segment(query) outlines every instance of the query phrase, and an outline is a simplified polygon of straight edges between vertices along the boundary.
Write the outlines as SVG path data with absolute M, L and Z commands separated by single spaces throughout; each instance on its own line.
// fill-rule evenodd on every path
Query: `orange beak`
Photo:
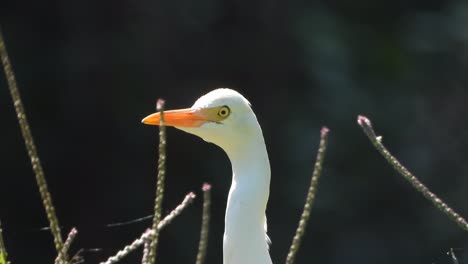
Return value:
M 202 113 L 201 110 L 188 108 L 186 109 L 172 110 L 168 111 L 164 111 L 164 123 L 166 126 L 183 127 L 198 127 L 209 121 Z M 146 117 L 141 122 L 148 125 L 160 125 L 161 117 L 160 112 L 154 113 Z

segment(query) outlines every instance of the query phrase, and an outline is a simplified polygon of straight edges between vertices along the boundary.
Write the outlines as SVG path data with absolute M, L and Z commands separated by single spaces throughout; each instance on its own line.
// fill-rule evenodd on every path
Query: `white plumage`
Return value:
M 232 183 L 229 193 L 225 217 L 225 228 L 223 242 L 223 264 L 263 264 L 272 263 L 269 254 L 269 239 L 266 233 L 266 219 L 265 212 L 269 194 L 270 178 L 270 166 L 267 152 L 261 128 L 254 113 L 251 108 L 249 102 L 239 93 L 231 89 L 221 88 L 213 91 L 199 98 L 191 108 L 164 112 L 166 125 L 175 127 L 188 133 L 196 135 L 208 142 L 214 143 L 223 149 L 229 157 L 232 167 Z M 159 125 L 159 113 L 155 113 L 143 119 L 142 123 Z

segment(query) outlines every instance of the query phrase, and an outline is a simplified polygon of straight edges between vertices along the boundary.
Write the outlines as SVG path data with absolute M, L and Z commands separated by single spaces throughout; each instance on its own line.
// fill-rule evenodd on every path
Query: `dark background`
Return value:
M 59 1 L 1 0 L 0 5 L 0 22 L 64 234 L 75 225 L 80 232 L 72 250 L 85 248 L 86 264 L 102 261 L 137 237 L 150 225 L 150 221 L 110 229 L 107 224 L 135 219 L 150 214 L 153 208 L 157 150 L 157 128 L 140 125 L 141 118 L 154 111 L 157 97 L 166 98 L 167 109 L 191 106 L 199 96 L 217 87 L 229 87 L 238 90 L 250 100 L 264 131 L 272 167 L 271 193 L 267 212 L 272 243 L 271 253 L 274 263 L 284 262 L 302 207 L 316 154 L 320 127 L 326 124 L 331 130 L 325 166 L 309 226 L 296 263 L 453 263 L 447 253 L 453 247 L 461 263 L 468 263 L 468 236 L 427 201 L 390 167 L 371 145 L 356 123 L 357 114 L 368 115 L 389 149 L 428 186 L 463 216 L 468 217 L 468 4 L 464 1 L 373 1 L 369 0 L 279 1 L 157 0 Z M 230 182 L 230 164 L 222 150 L 195 137 L 169 128 L 166 196 L 164 202 L 165 214 L 175 207 L 188 191 L 196 191 L 200 198 L 162 233 L 158 259 L 160 263 L 193 263 L 196 255 L 201 217 L 201 184 L 206 181 L 213 184 L 213 210 L 207 263 L 221 263 L 224 210 Z M 7 248 L 12 263 L 51 263 L 55 255 L 52 236 L 39 228 L 48 226 L 3 74 L 0 78 L 0 214 Z M 142 256 L 139 250 L 121 263 L 138 263 Z

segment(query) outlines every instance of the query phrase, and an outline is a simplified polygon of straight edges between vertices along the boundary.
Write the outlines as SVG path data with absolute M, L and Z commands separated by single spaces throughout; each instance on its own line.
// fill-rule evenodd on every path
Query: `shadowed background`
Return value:
M 150 225 L 150 221 L 110 229 L 107 224 L 135 219 L 152 213 L 156 171 L 157 129 L 140 124 L 141 118 L 154 111 L 156 98 L 165 98 L 167 109 L 191 106 L 199 96 L 217 87 L 235 88 L 250 100 L 264 131 L 272 168 L 271 193 L 267 212 L 273 262 L 284 262 L 302 208 L 316 155 L 320 126 L 325 125 L 331 129 L 324 170 L 308 228 L 296 263 L 453 263 L 446 252 L 453 247 L 461 263 L 468 262 L 468 236 L 429 203 L 392 169 L 376 151 L 356 123 L 357 114 L 367 114 L 391 151 L 430 188 L 463 216 L 468 217 L 468 73 L 468 4 L 464 1 L 277 1 L 155 0 L 109 1 L 51 1 L 5 0 L 0 3 L 0 22 L 64 234 L 76 225 L 79 233 L 73 249 L 100 249 L 84 252 L 87 263 L 95 263 L 108 257 L 137 237 Z M 212 217 L 207 263 L 221 263 L 224 212 L 231 174 L 229 161 L 222 150 L 195 137 L 171 128 L 168 132 L 167 188 L 163 207 L 165 214 L 176 206 L 188 191 L 197 191 L 197 201 L 162 232 L 158 256 L 159 263 L 190 263 L 195 260 L 201 219 L 201 185 L 206 181 L 213 185 Z M 55 255 L 52 237 L 47 231 L 40 231 L 47 223 L 2 71 L 0 78 L 0 216 L 10 260 L 14 263 L 50 263 Z M 140 250 L 121 263 L 137 263 L 142 258 Z

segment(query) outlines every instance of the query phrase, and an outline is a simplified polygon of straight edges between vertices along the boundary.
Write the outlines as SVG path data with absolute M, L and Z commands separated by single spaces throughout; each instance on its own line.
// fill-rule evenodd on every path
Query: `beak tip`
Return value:
M 151 124 L 148 119 L 147 117 L 146 117 L 142 119 L 141 122 L 143 124 L 147 125 Z

